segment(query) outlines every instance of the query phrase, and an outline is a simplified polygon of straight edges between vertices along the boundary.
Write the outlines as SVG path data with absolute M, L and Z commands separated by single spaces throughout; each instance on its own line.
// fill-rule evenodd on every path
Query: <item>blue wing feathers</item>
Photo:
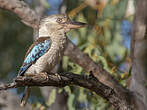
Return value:
M 24 66 L 21 67 L 19 71 L 19 75 L 22 76 L 23 76 L 26 71 L 32 64 L 31 63 Z
M 29 50 L 29 52 L 26 57 L 25 56 L 24 62 L 21 68 L 20 69 L 18 74 L 20 75 L 24 75 L 24 74 L 29 67 L 34 63 L 35 63 L 36 60 L 47 52 L 50 47 L 51 43 L 51 41 L 49 40 L 44 40 L 44 41 L 36 43 L 32 48 L 30 52 Z

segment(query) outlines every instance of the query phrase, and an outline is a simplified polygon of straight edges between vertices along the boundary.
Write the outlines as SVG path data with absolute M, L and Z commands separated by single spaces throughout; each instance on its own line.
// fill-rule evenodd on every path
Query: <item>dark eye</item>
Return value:
M 58 18 L 57 21 L 59 23 L 63 22 L 62 21 L 62 18 Z

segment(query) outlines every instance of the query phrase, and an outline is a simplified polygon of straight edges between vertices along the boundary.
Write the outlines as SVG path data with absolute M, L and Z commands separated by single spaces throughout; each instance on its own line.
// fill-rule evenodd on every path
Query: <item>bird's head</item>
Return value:
M 69 31 L 71 30 L 69 29 L 74 29 L 84 27 L 87 25 L 84 23 L 78 22 L 70 20 L 68 16 L 64 14 L 60 14 L 58 15 L 53 15 L 43 18 L 40 23 L 39 30 L 39 36 L 45 36 L 43 37 L 50 35 L 55 32 L 60 32 L 58 31 L 65 33 Z

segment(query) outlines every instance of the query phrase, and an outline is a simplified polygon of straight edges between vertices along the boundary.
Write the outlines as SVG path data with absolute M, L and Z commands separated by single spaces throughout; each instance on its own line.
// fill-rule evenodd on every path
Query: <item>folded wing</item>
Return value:
M 20 69 L 18 73 L 18 75 L 23 76 L 29 67 L 34 63 L 35 63 L 35 61 L 46 53 L 49 49 L 51 45 L 51 40 L 48 38 L 49 39 L 45 38 L 39 38 L 38 40 L 31 45 L 27 53 L 26 54 L 23 64 Z

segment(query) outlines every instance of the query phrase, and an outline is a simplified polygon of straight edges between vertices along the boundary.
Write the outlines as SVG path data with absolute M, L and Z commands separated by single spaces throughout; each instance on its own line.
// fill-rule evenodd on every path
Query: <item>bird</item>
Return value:
M 36 41 L 31 45 L 26 53 L 23 63 L 19 70 L 18 75 L 19 76 L 23 76 L 31 74 L 47 73 L 48 74 L 55 66 L 60 60 L 62 57 L 64 50 L 66 47 L 67 42 L 67 38 L 66 33 L 70 31 L 71 29 L 75 29 L 83 27 L 87 26 L 86 25 L 86 23 L 79 22 L 75 21 L 73 21 L 65 14 L 55 14 L 57 15 L 52 15 L 45 17 L 40 20 L 39 27 L 39 35 Z M 21 106 L 25 106 L 30 93 L 30 88 L 32 87 L 27 86 L 24 92 L 23 96 L 21 100 Z

